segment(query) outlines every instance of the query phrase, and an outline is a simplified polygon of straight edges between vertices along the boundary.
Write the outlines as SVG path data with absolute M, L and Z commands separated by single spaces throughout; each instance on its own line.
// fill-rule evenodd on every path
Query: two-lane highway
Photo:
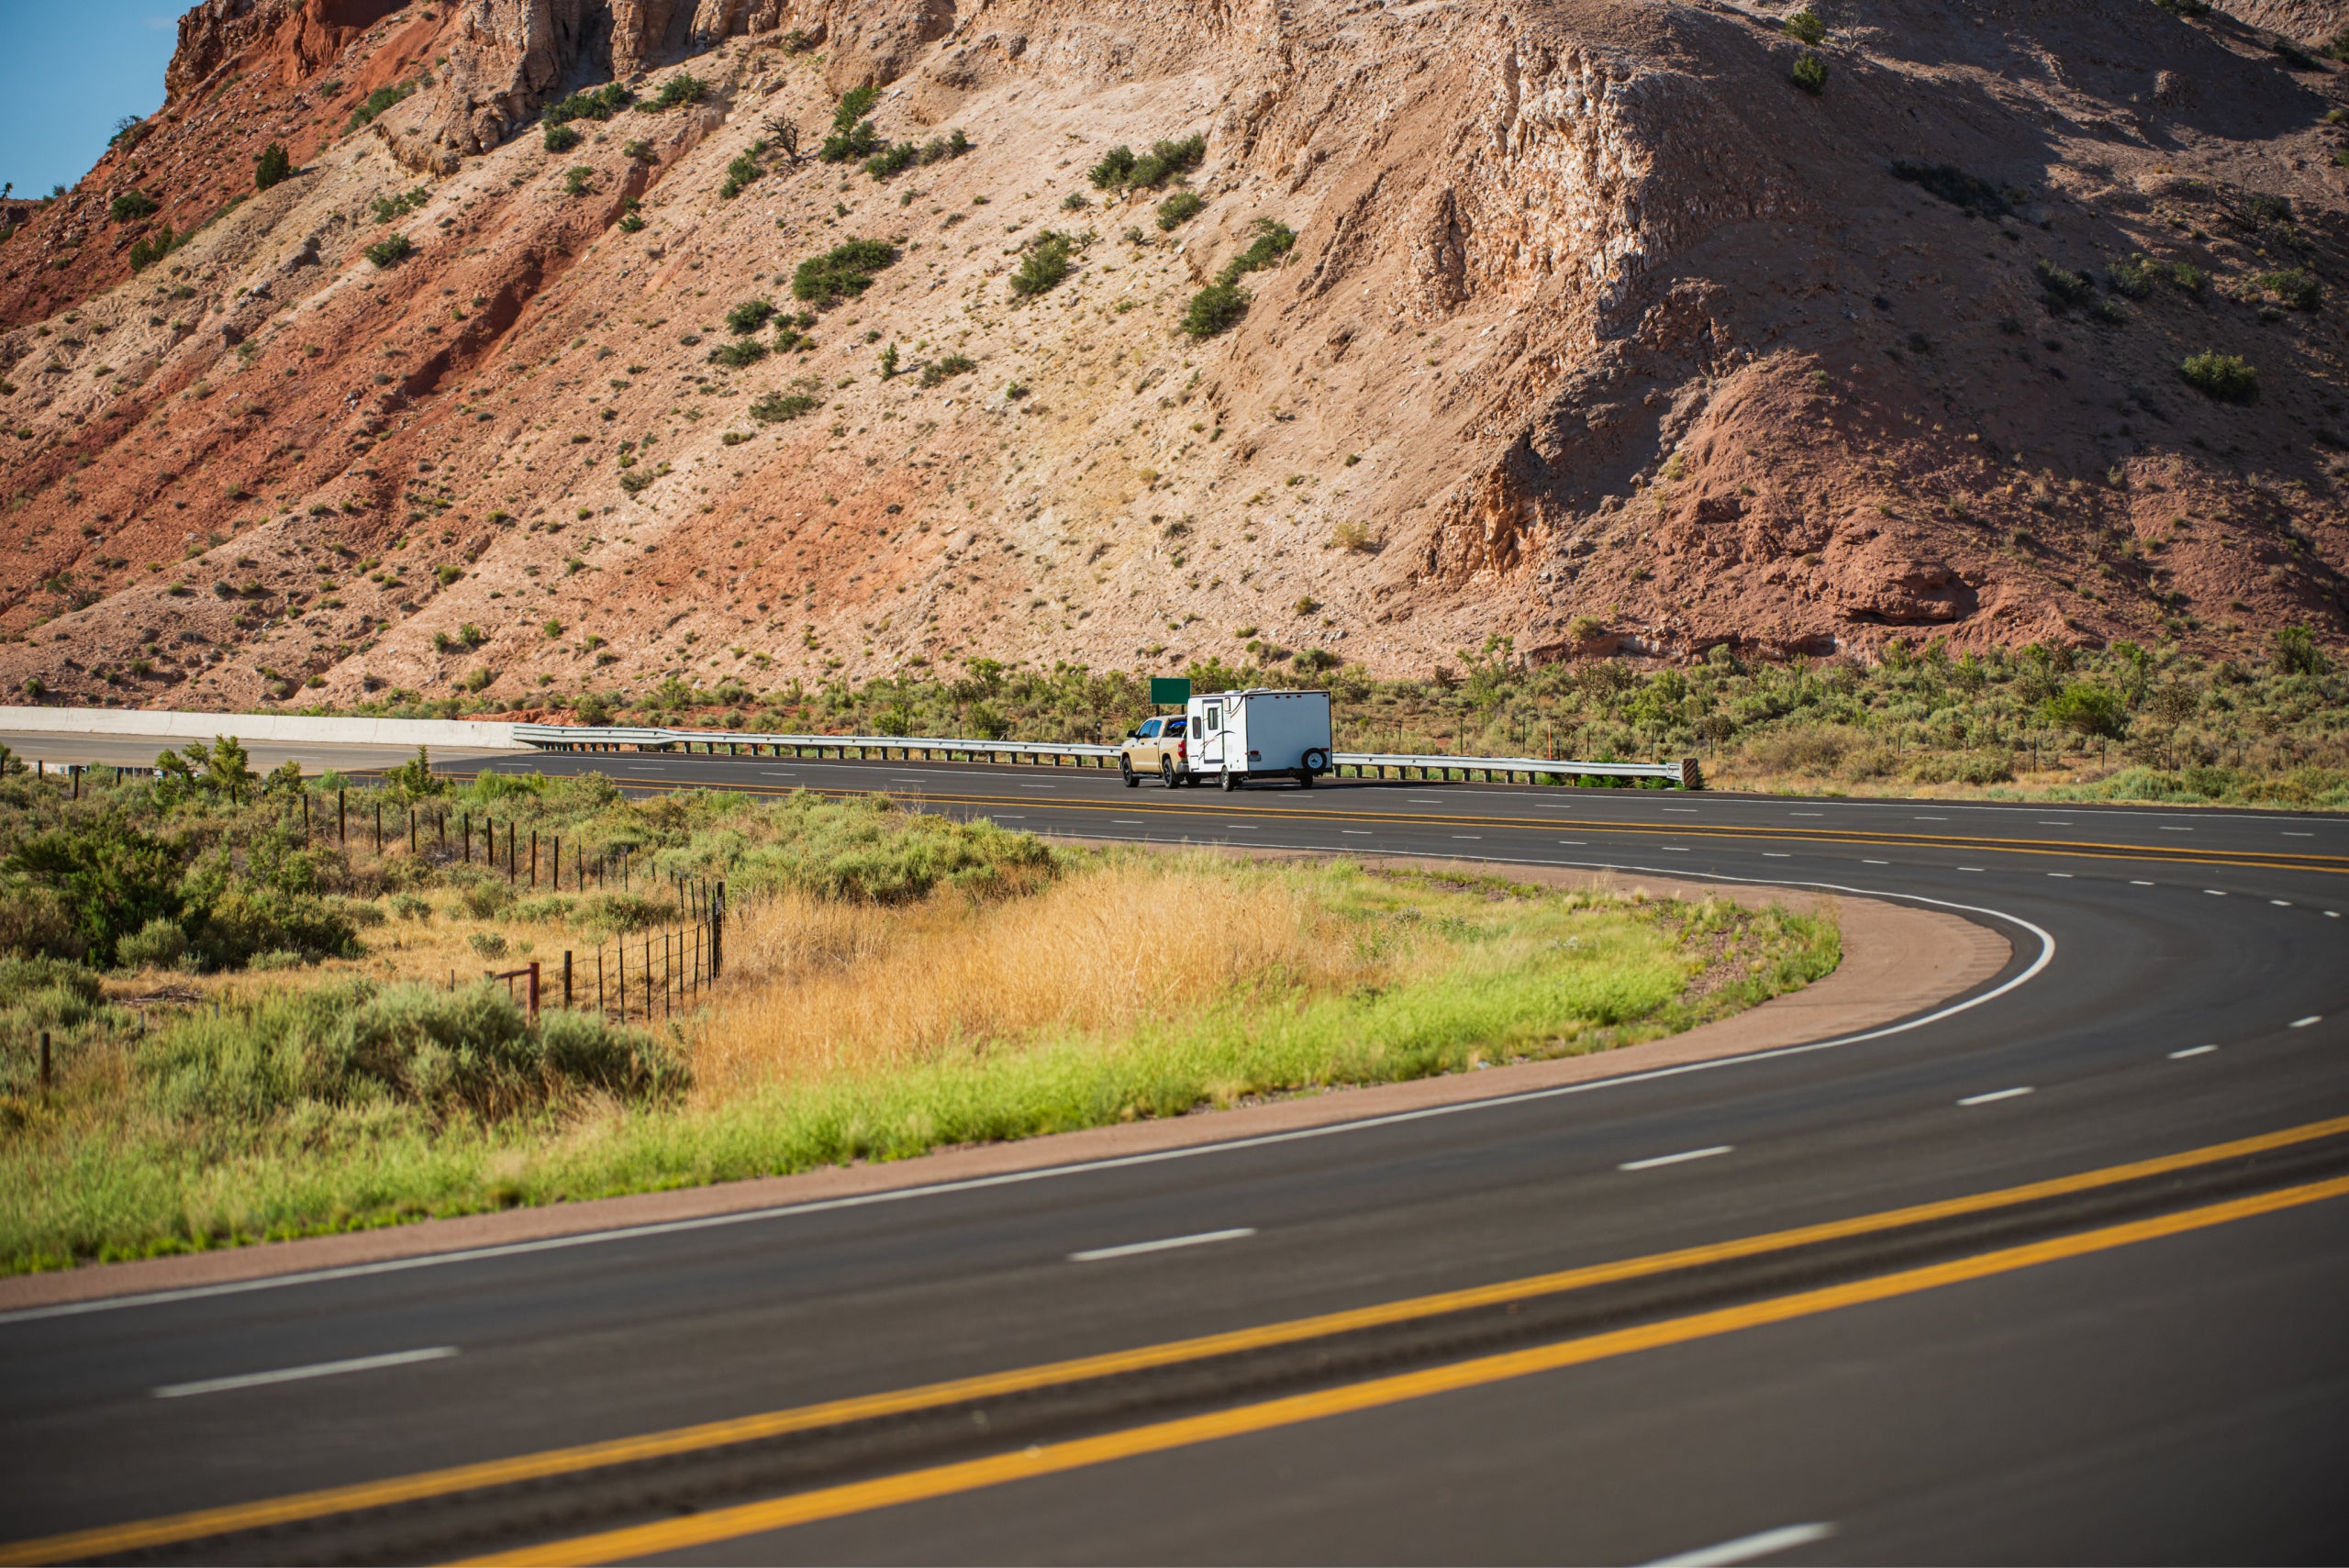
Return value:
M 216 1561 L 545 1551 L 548 1559 L 1635 1560 L 1731 1542 L 1719 1559 L 2336 1557 L 2349 1542 L 2332 1482 L 2349 1427 L 2349 1341 L 2332 1320 L 2349 1271 L 2347 1073 L 2349 822 L 2310 816 L 1388 784 L 1207 793 L 1060 769 L 627 755 L 504 759 L 484 766 L 607 773 L 626 786 L 889 791 L 910 805 L 1070 836 L 1582 866 L 1813 887 L 1931 904 L 1998 929 L 2015 957 L 1968 997 L 1852 1040 L 1379 1121 L 980 1183 L 202 1292 L 0 1316 L 2 1534 L 31 1558 L 140 1551 Z

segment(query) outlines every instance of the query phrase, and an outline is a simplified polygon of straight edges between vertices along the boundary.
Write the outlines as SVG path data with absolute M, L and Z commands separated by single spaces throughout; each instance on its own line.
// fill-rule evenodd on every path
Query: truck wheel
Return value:
M 1297 771 L 1297 777 L 1300 787 L 1308 790 L 1314 787 L 1314 773 L 1310 768 L 1302 768 Z
M 1244 775 L 1227 770 L 1221 776 L 1221 787 L 1228 792 L 1239 790 Z
M 1132 767 L 1130 758 L 1121 754 L 1119 762 L 1121 778 L 1126 787 L 1132 788 L 1138 786 L 1139 779 Z
M 1163 787 L 1170 789 L 1176 787 L 1176 778 L 1172 759 L 1167 757 L 1162 757 L 1160 767 L 1160 774 Z

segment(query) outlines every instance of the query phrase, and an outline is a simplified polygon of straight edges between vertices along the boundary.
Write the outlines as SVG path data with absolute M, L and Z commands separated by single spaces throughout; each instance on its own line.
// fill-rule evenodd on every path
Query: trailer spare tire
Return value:
M 1329 752 L 1317 748 L 1304 751 L 1301 760 L 1305 769 L 1309 773 L 1317 773 L 1328 770 L 1330 763 Z

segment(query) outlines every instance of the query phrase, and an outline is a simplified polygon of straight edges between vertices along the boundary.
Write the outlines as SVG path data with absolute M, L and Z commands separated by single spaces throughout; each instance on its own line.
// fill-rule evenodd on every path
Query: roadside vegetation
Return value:
M 1840 956 L 1831 919 L 1317 864 L 1052 847 L 1030 836 L 863 800 L 687 791 L 627 801 L 604 779 L 447 781 L 412 765 L 373 787 L 250 773 L 233 748 L 209 748 L 161 783 L 84 780 L 81 796 L 15 771 L 0 778 L 0 906 L 14 911 L 0 963 L 0 1267 L 20 1271 L 812 1168 L 1517 1060 L 1608 1049 L 1721 1016 L 1827 973 Z M 725 973 L 652 1021 L 562 1006 L 551 984 L 537 1019 L 483 969 L 559 955 L 676 917 L 685 890 L 722 879 L 730 892 Z M 409 851 L 406 812 L 460 813 L 629 867 L 628 883 L 529 886 L 422 831 Z
M 1895 641 L 1883 659 L 1745 660 L 1722 647 L 1692 662 L 1658 667 L 1606 656 L 1533 663 L 1497 638 L 1416 680 L 1377 680 L 1317 648 L 1289 649 L 1252 625 L 1230 628 L 1234 653 L 1192 663 L 1196 689 L 1310 685 L 1330 689 L 1340 750 L 1631 761 L 1698 756 L 1712 786 L 1802 793 L 1955 795 L 2349 808 L 2349 678 L 2304 628 L 2285 628 L 2255 662 L 2122 642 L 2097 652 L 2032 643 L 2018 650 L 1954 654 L 1943 643 Z M 1063 664 L 1042 671 L 976 659 L 952 674 L 921 671 L 866 683 L 759 682 L 753 666 L 700 686 L 672 677 L 646 690 L 550 697 L 575 719 L 739 731 L 948 736 L 1041 740 L 1114 740 L 1152 711 L 1145 675 Z M 490 706 L 394 691 L 357 712 L 446 717 Z M 1600 646 L 1608 629 L 1594 617 L 1568 628 L 1575 641 Z

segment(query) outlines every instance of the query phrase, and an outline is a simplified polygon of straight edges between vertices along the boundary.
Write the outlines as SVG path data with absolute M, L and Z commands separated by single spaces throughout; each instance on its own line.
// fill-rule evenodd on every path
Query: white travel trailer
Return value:
M 1235 789 L 1250 778 L 1287 777 L 1310 789 L 1317 775 L 1330 771 L 1332 751 L 1331 709 L 1327 691 L 1252 689 L 1191 696 L 1186 704 L 1186 770 L 1197 777 L 1219 779 L 1225 789 Z

